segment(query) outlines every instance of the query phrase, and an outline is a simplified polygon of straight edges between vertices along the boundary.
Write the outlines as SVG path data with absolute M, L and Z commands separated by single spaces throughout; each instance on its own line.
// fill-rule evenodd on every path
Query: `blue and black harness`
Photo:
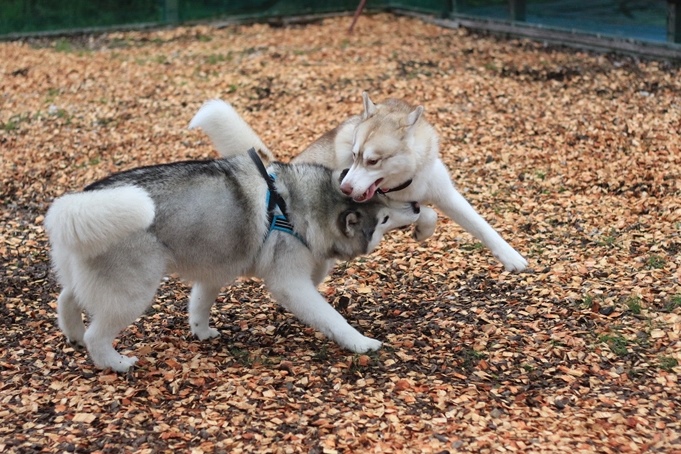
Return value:
M 274 182 L 276 178 L 276 175 L 268 173 L 263 163 L 254 148 L 249 148 L 248 153 L 268 185 L 267 199 L 266 199 L 269 229 L 267 233 L 266 238 L 274 230 L 285 232 L 295 237 L 307 247 L 308 245 L 304 238 L 294 230 L 293 224 L 289 221 L 286 203 L 276 189 Z

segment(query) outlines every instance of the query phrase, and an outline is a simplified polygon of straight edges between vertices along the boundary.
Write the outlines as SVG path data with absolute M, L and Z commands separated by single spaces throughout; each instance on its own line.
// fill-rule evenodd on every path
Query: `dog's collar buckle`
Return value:
M 394 192 L 402 190 L 410 186 L 413 181 L 414 180 L 410 179 L 396 187 L 385 190 L 380 189 L 380 188 L 375 191 L 378 192 L 378 193 L 384 195 L 391 192 Z

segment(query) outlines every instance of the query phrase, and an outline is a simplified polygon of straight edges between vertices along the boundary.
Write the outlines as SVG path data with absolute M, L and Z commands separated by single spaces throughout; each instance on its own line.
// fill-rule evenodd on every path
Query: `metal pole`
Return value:
M 526 0 L 509 0 L 509 4 L 510 20 L 515 21 L 526 21 Z
M 166 23 L 175 23 L 179 22 L 179 0 L 164 0 L 163 21 Z
M 667 12 L 667 41 L 674 43 L 681 43 L 681 0 L 668 0 L 667 3 L 668 7 Z

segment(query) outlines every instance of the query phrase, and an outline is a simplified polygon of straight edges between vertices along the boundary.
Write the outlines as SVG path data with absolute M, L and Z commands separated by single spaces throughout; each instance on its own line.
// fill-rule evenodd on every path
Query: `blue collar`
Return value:
M 266 199 L 269 229 L 267 233 L 266 238 L 272 231 L 277 230 L 293 235 L 307 247 L 310 248 L 304 238 L 294 230 L 293 224 L 288 219 L 287 209 L 285 201 L 278 192 L 274 184 L 276 176 L 273 174 L 268 174 L 261 160 L 253 147 L 247 152 L 266 181 L 268 187 L 268 191 Z

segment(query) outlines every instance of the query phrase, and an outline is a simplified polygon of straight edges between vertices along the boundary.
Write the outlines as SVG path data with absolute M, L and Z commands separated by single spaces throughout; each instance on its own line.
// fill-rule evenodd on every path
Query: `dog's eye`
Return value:
M 368 159 L 367 161 L 367 165 L 372 166 L 376 165 L 381 160 L 377 159 Z
M 390 217 L 386 215 L 381 223 L 382 224 L 384 224 L 388 222 L 389 218 Z

